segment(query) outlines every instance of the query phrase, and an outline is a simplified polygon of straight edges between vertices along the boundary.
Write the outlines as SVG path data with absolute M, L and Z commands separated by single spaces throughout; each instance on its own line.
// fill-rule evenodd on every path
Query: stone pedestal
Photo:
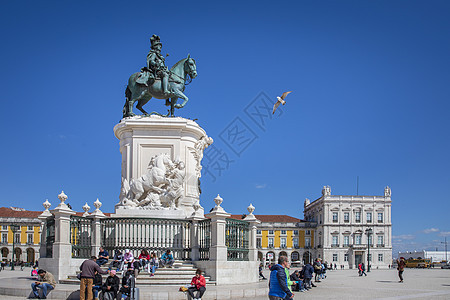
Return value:
M 199 179 L 201 175 L 201 160 L 203 156 L 203 151 L 212 141 L 201 127 L 194 121 L 178 117 L 172 118 L 156 116 L 145 117 L 137 116 L 123 119 L 114 128 L 115 135 L 120 141 L 120 151 L 122 155 L 122 181 L 121 202 L 115 206 L 115 213 L 111 217 L 119 217 L 132 216 L 183 219 L 191 216 L 194 211 L 193 205 L 200 202 Z M 138 179 L 149 171 L 151 159 L 161 154 L 167 154 L 172 161 L 184 161 L 184 181 L 180 200 L 176 209 L 166 207 L 158 210 L 151 207 L 136 207 L 125 205 L 123 199 L 127 189 L 126 185 L 131 183 L 133 179 Z M 203 215 L 203 207 L 200 211 Z

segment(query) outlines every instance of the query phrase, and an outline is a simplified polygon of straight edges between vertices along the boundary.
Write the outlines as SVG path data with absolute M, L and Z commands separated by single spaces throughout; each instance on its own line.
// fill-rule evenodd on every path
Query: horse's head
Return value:
M 185 61 L 184 66 L 185 73 L 186 72 L 192 79 L 195 78 L 197 76 L 196 65 L 196 63 L 194 59 L 192 58 L 190 58 L 190 53 Z

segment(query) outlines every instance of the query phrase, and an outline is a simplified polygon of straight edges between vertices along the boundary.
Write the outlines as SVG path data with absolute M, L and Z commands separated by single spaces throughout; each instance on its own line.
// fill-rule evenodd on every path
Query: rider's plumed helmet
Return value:
M 154 35 L 150 38 L 151 44 L 151 48 L 153 48 L 157 45 L 162 45 L 161 41 L 160 43 L 160 37 L 158 35 Z

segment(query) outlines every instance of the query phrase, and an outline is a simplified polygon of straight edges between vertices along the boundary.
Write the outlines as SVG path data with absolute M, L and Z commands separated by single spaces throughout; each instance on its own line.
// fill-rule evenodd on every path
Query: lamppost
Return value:
M 367 272 L 370 272 L 370 259 L 369 261 L 370 257 L 370 236 L 372 233 L 372 229 L 370 228 L 366 229 L 365 231 L 368 237 L 367 240 L 368 251 L 367 256 Z
M 14 266 L 15 264 L 15 235 L 16 231 L 20 229 L 20 226 L 13 224 L 10 226 L 12 232 L 13 238 L 13 242 L 12 255 L 11 270 L 15 270 Z
M 446 264 L 448 264 L 447 255 L 447 243 L 446 236 L 444 242 L 440 242 L 444 244 L 445 248 L 445 258 Z

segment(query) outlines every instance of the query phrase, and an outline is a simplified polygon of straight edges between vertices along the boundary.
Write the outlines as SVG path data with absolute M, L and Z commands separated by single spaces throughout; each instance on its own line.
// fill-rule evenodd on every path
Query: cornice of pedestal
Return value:
M 191 133 L 199 137 L 205 136 L 206 134 L 205 130 L 201 127 L 194 121 L 180 117 L 174 117 L 172 118 L 153 115 L 151 116 L 137 116 L 125 118 L 121 120 L 119 124 L 115 125 L 114 130 L 116 138 L 120 139 L 125 132 L 133 130 L 137 130 L 142 129 L 149 130 L 162 131 L 160 130 L 177 131 Z

